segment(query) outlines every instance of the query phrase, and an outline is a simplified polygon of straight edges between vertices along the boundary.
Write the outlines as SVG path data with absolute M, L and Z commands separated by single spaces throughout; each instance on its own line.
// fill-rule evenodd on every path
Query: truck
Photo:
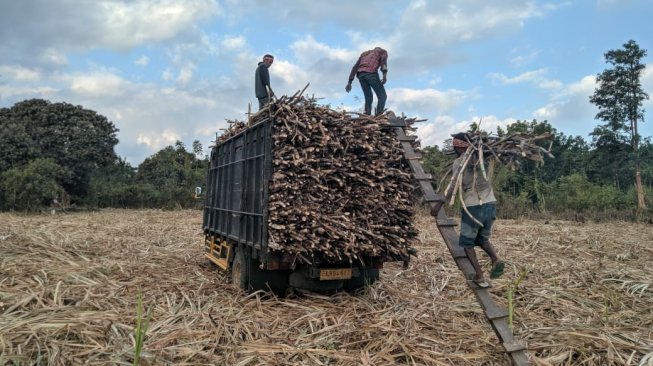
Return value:
M 314 258 L 309 263 L 298 261 L 296 256 L 286 252 L 271 250 L 269 243 L 268 202 L 270 198 L 269 183 L 273 174 L 273 143 L 272 134 L 276 118 L 270 114 L 250 126 L 225 138 L 217 139 L 211 149 L 203 214 L 204 245 L 206 258 L 230 274 L 232 283 L 236 286 L 250 292 L 259 290 L 270 291 L 283 296 L 290 289 L 296 289 L 323 292 L 338 290 L 356 291 L 377 281 L 384 262 L 391 261 L 409 262 L 409 255 L 365 255 L 357 261 L 353 261 Z

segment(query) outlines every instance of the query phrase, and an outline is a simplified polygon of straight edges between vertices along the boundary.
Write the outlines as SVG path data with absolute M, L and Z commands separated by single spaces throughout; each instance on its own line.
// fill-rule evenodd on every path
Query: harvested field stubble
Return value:
M 202 251 L 201 211 L 153 211 L 107 210 L 99 212 L 34 216 L 0 214 L 0 364 L 130 364 L 133 356 L 138 293 L 152 313 L 141 364 L 320 365 L 377 365 L 400 364 L 437 365 L 503 365 L 508 363 L 496 338 L 448 254 L 430 218 L 422 211 L 415 222 L 420 231 L 419 256 L 406 271 L 397 264 L 387 264 L 378 282 L 362 295 L 312 295 L 280 299 L 259 293 L 247 295 L 230 286 L 224 274 L 205 261 Z M 495 240 L 501 254 L 510 262 L 506 276 L 494 282 L 493 292 L 502 303 L 510 282 L 515 280 L 523 268 L 531 270 L 515 295 L 515 332 L 527 340 L 536 365 L 651 365 L 653 361 L 653 288 L 650 264 L 653 257 L 653 231 L 649 225 L 619 222 L 607 224 L 501 220 L 496 223 Z

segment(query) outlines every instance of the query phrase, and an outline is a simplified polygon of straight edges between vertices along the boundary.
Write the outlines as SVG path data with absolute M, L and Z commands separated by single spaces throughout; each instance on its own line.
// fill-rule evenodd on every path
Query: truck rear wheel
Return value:
M 244 253 L 242 245 L 238 245 L 236 248 L 231 268 L 231 279 L 233 284 L 239 288 L 246 290 L 248 286 L 248 279 L 247 275 L 248 271 L 246 264 Z

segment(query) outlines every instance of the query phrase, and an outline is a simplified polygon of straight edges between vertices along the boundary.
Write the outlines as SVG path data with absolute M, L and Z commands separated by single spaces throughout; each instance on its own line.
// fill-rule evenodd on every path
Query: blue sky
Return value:
M 464 0 L 452 1 L 342 1 L 130 0 L 66 1 L 26 0 L 0 3 L 0 107 L 9 107 L 21 100 L 39 98 L 81 105 L 104 115 L 120 129 L 117 153 L 134 165 L 178 139 L 190 147 L 193 140 L 200 140 L 206 148 L 229 119 L 244 119 L 249 103 L 256 105 L 253 88 L 253 74 L 257 63 L 266 52 L 276 56 L 270 71 L 272 86 L 277 94 L 292 94 L 310 82 L 309 92 L 334 107 L 357 111 L 362 109 L 362 93 L 356 80 L 350 95 L 343 90 L 351 67 L 361 52 L 378 45 L 388 50 L 388 107 L 396 112 L 428 119 L 417 131 L 424 146 L 438 145 L 452 133 L 466 129 L 472 121 L 482 120 L 482 127 L 490 131 L 520 119 L 548 120 L 554 127 L 568 135 L 587 136 L 598 122 L 594 120 L 596 109 L 587 101 L 596 86 L 595 75 L 606 68 L 602 54 L 633 39 L 650 54 L 642 61 L 648 66 L 641 78 L 646 91 L 653 94 L 653 40 L 649 18 L 653 12 L 653 0 L 503 1 Z M 652 100 L 645 101 L 646 116 L 639 132 L 646 136 L 653 136 Z

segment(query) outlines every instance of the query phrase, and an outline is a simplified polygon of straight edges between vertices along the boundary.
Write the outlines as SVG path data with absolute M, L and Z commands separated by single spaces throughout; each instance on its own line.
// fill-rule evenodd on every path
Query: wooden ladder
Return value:
M 487 318 L 513 364 L 517 366 L 531 365 L 529 359 L 525 342 L 515 338 L 507 322 L 508 311 L 496 303 L 493 299 L 487 288 L 482 288 L 469 280 L 475 275 L 475 271 L 468 257 L 458 243 L 459 236 L 455 228 L 456 222 L 447 216 L 442 208 L 436 218 L 436 224 L 439 231 L 456 264 L 466 277 L 469 288 L 473 291 Z M 414 177 L 418 182 L 426 202 L 432 206 L 437 202 L 443 202 L 445 197 L 435 192 L 431 183 L 433 177 L 425 172 L 420 162 L 421 156 L 416 153 L 413 147 L 416 137 L 407 135 L 405 129 L 407 125 L 404 118 L 399 118 L 390 116 L 389 122 L 402 146 L 405 159 L 409 163 Z

